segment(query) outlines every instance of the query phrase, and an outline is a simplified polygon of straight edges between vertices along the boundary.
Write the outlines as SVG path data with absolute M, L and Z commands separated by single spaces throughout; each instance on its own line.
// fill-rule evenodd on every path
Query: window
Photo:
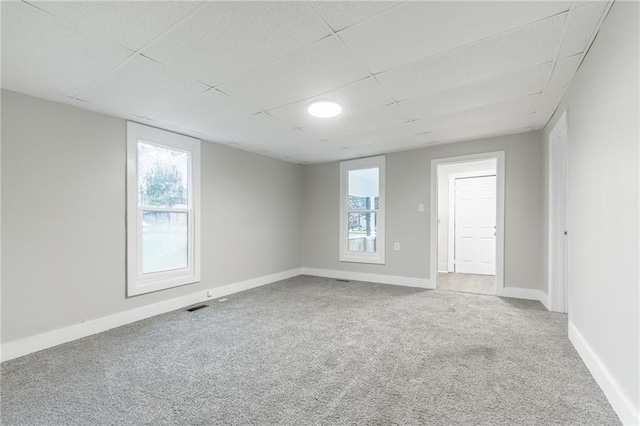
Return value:
M 199 236 L 199 214 L 200 144 L 199 140 L 128 121 L 127 162 L 127 295 L 132 296 L 200 281 Z
M 340 261 L 381 264 L 385 264 L 384 211 L 385 177 L 385 156 L 368 158 L 342 162 L 340 168 L 341 199 L 340 204 Z

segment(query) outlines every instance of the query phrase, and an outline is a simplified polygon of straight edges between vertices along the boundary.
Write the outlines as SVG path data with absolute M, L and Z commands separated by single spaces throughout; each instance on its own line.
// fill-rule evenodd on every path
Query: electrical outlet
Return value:
M 399 251 L 400 249 L 400 243 L 394 243 L 394 249 L 395 251 Z
M 419 212 L 424 212 L 425 208 L 424 204 L 420 203 L 418 207 Z

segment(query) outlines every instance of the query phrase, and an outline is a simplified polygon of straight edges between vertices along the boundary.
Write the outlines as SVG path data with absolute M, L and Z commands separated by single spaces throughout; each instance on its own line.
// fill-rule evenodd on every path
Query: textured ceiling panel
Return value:
M 429 2 L 419 1 L 406 3 L 387 12 L 341 32 L 340 36 L 356 55 L 361 58 L 372 72 L 376 73 L 402 65 L 497 34 L 567 11 L 571 2 Z
M 327 139 L 331 141 L 335 138 L 341 135 L 346 135 L 401 123 L 408 121 L 408 117 L 402 113 L 399 107 L 395 103 L 382 107 L 351 114 L 341 115 L 332 119 L 318 119 L 303 128 L 305 132 L 314 135 L 316 139 Z
M 157 36 L 199 6 L 201 2 L 129 2 L 89 1 L 83 2 L 73 1 L 38 1 L 31 4 L 69 22 L 84 31 L 114 42 L 133 50 L 139 49 L 151 41 Z
M 553 60 L 562 35 L 562 28 L 567 14 L 563 14 L 516 30 L 487 39 L 380 74 L 375 76 L 396 100 L 402 100 L 417 96 L 463 85 L 472 82 L 545 63 Z
M 377 15 L 393 7 L 398 6 L 401 2 L 377 1 L 344 1 L 340 2 L 332 1 L 310 2 L 313 7 L 331 27 L 334 31 L 338 31 Z
M 291 124 L 301 127 L 313 125 L 322 120 L 308 114 L 307 109 L 310 103 L 318 99 L 328 99 L 338 102 L 342 107 L 343 114 L 350 114 L 390 104 L 394 101 L 383 92 L 379 84 L 372 78 L 367 78 L 313 98 L 270 110 L 269 113 Z
M 361 157 L 364 155 L 356 151 L 339 149 L 332 147 L 325 147 L 324 149 L 314 150 L 310 149 L 289 154 L 295 158 L 299 158 L 302 164 L 312 163 L 329 162 L 345 160 Z
M 558 57 L 562 58 L 580 53 L 585 50 L 590 39 L 608 3 L 605 1 L 596 1 L 581 6 L 574 9 L 567 23 L 567 29 L 564 41 Z
M 225 122 L 239 119 L 251 115 L 258 111 L 253 111 L 237 102 L 228 96 L 219 92 L 213 88 L 196 98 L 170 108 L 161 112 L 154 114 L 149 117 L 154 120 L 165 123 L 171 123 L 186 128 L 196 128 L 205 133 L 212 133 L 220 124 Z
M 300 49 L 330 34 L 329 30 L 309 5 L 303 2 L 210 2 L 191 17 L 144 50 L 144 54 L 180 72 L 198 79 L 213 86 Z
M 359 66 L 340 42 L 333 37 L 329 37 L 306 48 L 269 65 L 226 84 L 220 86 L 220 90 L 241 101 L 258 109 L 265 110 L 270 109 L 312 97 L 357 81 L 369 76 L 365 70 Z
M 78 99 L 73 99 L 69 101 L 68 100 L 68 104 L 86 110 L 117 117 L 139 122 L 143 122 L 143 117 L 137 115 L 132 113 L 121 111 L 114 111 L 113 106 L 107 106 L 100 104 L 96 104 Z M 187 129 L 183 129 L 178 132 L 186 134 Z
M 446 114 L 479 106 L 522 97 L 528 95 L 539 93 L 543 91 L 552 66 L 550 63 L 540 66 L 512 73 L 453 89 L 413 98 L 399 103 L 400 107 L 408 113 L 412 119 L 417 119 L 437 115 Z
M 261 141 L 266 141 L 264 145 L 266 151 L 275 145 L 279 146 L 283 144 L 290 143 L 303 139 L 300 131 L 295 131 L 292 127 L 265 113 L 259 113 L 220 124 L 205 133 L 208 139 L 217 142 L 233 142 L 245 147 L 249 145 L 253 146 Z
M 499 103 L 486 105 L 450 114 L 431 117 L 417 121 L 416 124 L 423 132 L 433 132 L 441 130 L 468 126 L 477 123 L 487 122 L 513 116 L 521 116 L 534 113 L 536 110 L 542 96 L 541 94 L 537 94 L 517 99 L 505 101 Z
M 560 60 L 556 63 L 549 84 L 548 88 L 553 89 L 567 86 L 575 73 L 582 58 L 582 55 L 576 55 Z
M 72 97 L 131 55 L 127 49 L 86 34 L 38 9 L 21 2 L 2 2 L 2 87 L 8 89 L 44 98 L 60 100 L 64 97 Z
M 319 162 L 369 155 L 440 143 L 529 131 L 544 126 L 562 98 L 610 3 L 545 1 L 475 2 L 431 1 L 405 2 L 258 2 L 160 2 L 49 2 L 38 0 L 37 7 L 25 2 L 2 1 L 2 87 L 129 119 L 289 161 Z M 306 113 L 310 101 L 329 98 L 343 105 L 343 114 L 333 119 L 317 119 Z
M 81 100 L 100 105 L 113 111 L 116 115 L 128 113 L 143 117 L 195 96 L 205 91 L 207 87 L 193 80 L 173 74 L 164 67 L 143 57 L 136 56 L 98 83 L 79 95 Z
M 430 136 L 438 143 L 448 143 L 473 138 L 481 138 L 502 135 L 526 132 L 531 130 L 534 117 L 531 113 L 530 115 L 505 118 L 488 122 L 479 123 L 468 126 L 433 132 Z
M 357 147 L 374 143 L 389 142 L 402 139 L 413 136 L 421 133 L 420 129 L 412 122 L 405 122 L 383 127 L 372 129 L 368 131 L 343 135 L 330 140 L 329 141 L 332 145 L 356 149 Z
M 536 113 L 534 124 L 534 129 L 540 129 L 546 124 L 553 114 L 561 101 L 567 89 L 566 86 L 562 88 L 552 89 L 545 92 Z
M 430 145 L 432 142 L 432 137 L 428 134 L 420 134 L 400 139 L 396 139 L 389 141 L 381 142 L 358 146 L 357 149 L 360 154 L 367 156 L 375 155 L 390 152 L 394 152 L 421 148 Z

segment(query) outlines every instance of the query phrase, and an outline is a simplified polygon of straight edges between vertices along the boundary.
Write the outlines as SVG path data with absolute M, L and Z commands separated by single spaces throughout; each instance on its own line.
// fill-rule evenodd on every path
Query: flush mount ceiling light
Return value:
M 328 118 L 336 116 L 341 113 L 342 107 L 337 103 L 333 101 L 327 100 L 319 100 L 309 104 L 308 111 L 312 116 L 322 118 Z

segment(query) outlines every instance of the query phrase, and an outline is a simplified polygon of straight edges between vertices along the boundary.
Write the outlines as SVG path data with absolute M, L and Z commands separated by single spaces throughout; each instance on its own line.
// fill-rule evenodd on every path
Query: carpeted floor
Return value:
M 1 389 L 1 419 L 3 425 L 151 425 L 268 424 L 287 425 L 328 424 L 483 425 L 612 425 L 620 422 L 567 338 L 567 316 L 548 312 L 539 303 L 438 290 L 430 291 L 394 286 L 302 276 L 227 297 L 226 302 L 210 301 L 209 307 L 194 312 L 176 311 L 3 363 Z

